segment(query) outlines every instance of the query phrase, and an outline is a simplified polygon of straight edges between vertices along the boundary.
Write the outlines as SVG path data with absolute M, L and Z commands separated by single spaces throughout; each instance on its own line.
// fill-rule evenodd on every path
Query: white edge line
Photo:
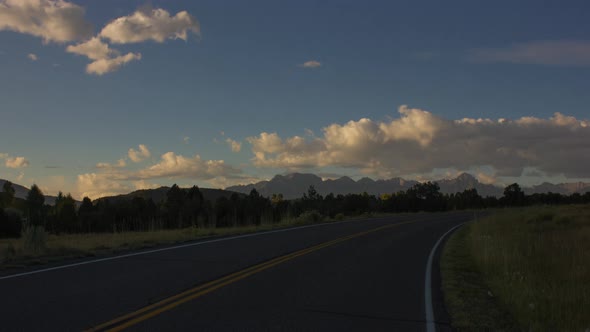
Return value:
M 426 328 L 427 332 L 436 332 L 435 320 L 433 308 L 432 297 L 432 265 L 435 253 L 439 245 L 446 236 L 453 231 L 466 223 L 462 223 L 453 227 L 441 236 L 435 244 L 430 253 L 428 259 L 426 266 L 425 281 L 425 308 Z
M 235 236 L 202 241 L 191 243 L 169 247 L 145 251 L 98 259 L 48 268 L 26 272 L 9 275 L 0 277 L 0 280 L 15 278 L 34 274 L 69 268 L 84 265 L 114 260 L 136 256 L 144 255 L 159 252 L 184 248 L 219 242 L 263 235 L 309 228 L 332 225 L 349 222 L 359 221 L 358 219 L 356 220 L 349 220 L 301 226 L 267 231 L 263 231 Z M 384 218 L 376 218 L 374 219 L 367 219 L 370 220 L 378 220 Z

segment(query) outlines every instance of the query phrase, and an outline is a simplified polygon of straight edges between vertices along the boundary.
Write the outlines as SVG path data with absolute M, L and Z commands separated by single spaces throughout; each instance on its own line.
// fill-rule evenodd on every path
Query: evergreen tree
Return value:
M 524 205 L 525 201 L 525 194 L 517 183 L 512 184 L 507 186 L 504 190 L 502 199 L 505 205 L 510 206 L 519 206 Z
M 80 206 L 78 210 L 78 215 L 81 229 L 84 231 L 89 232 L 93 231 L 95 226 L 92 219 L 94 210 L 94 207 L 91 200 L 88 197 L 84 197 Z
M 26 200 L 28 223 L 31 225 L 44 226 L 44 211 L 43 207 L 45 200 L 45 198 L 42 192 L 36 184 L 33 185 L 27 195 Z
M 15 190 L 12 183 L 10 181 L 6 181 L 3 185 L 3 190 L 1 194 L 0 192 L 0 208 L 4 208 L 9 207 L 12 205 L 14 198 L 15 194 Z

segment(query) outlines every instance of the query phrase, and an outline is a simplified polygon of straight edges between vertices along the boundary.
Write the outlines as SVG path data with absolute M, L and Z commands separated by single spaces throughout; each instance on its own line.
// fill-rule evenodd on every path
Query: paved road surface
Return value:
M 425 274 L 428 257 L 435 243 L 450 229 L 473 218 L 473 212 L 433 214 L 409 214 L 386 218 L 344 222 L 193 243 L 185 247 L 130 256 L 17 276 L 0 273 L 0 331 L 79 331 L 97 327 L 101 330 L 171 331 L 175 330 L 216 331 L 425 331 Z M 449 331 L 448 318 L 442 305 L 438 267 L 438 255 L 434 255 L 432 294 L 437 331 Z

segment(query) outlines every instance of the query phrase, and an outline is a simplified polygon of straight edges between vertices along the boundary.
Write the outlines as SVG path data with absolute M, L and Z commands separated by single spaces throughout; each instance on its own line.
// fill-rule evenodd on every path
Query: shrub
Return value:
M 297 219 L 297 223 L 298 222 L 304 223 L 319 222 L 323 220 L 323 216 L 316 210 L 309 210 L 311 211 L 306 211 L 301 214 Z

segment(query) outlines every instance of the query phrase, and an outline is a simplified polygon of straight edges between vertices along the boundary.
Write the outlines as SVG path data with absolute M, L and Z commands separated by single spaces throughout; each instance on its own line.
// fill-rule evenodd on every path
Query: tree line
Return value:
M 43 192 L 34 184 L 25 199 L 16 198 L 11 182 L 5 182 L 0 195 L 0 237 L 18 237 L 25 226 L 41 226 L 52 234 L 133 231 L 144 231 L 190 227 L 202 228 L 247 226 L 277 223 L 283 221 L 316 222 L 326 219 L 341 219 L 348 216 L 376 213 L 393 213 L 426 211 L 430 212 L 469 209 L 480 209 L 545 204 L 571 204 L 590 203 L 590 193 L 565 195 L 552 193 L 526 195 L 517 183 L 507 186 L 500 198 L 491 196 L 482 197 L 475 188 L 452 194 L 443 194 L 436 182 L 419 183 L 404 191 L 376 196 L 365 193 L 341 195 L 328 194 L 322 197 L 312 185 L 300 199 L 285 200 L 281 194 L 274 194 L 270 197 L 263 197 L 254 188 L 248 195 L 233 193 L 228 197 L 222 196 L 213 201 L 205 200 L 197 185 L 185 190 L 174 184 L 160 203 L 139 196 L 128 199 L 101 199 L 93 202 L 87 196 L 79 204 L 68 194 L 59 193 L 54 205 L 46 205 Z

